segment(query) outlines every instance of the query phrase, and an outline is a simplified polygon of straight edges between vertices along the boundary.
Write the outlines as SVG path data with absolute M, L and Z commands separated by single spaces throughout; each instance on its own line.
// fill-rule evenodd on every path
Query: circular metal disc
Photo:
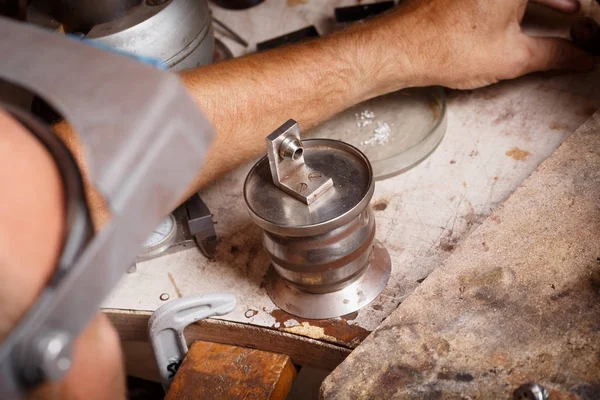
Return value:
M 278 227 L 288 227 L 294 230 L 300 231 L 306 228 L 336 220 L 341 222 L 354 213 L 358 214 L 365 208 L 357 206 L 369 201 L 373 190 L 372 170 L 366 157 L 354 147 L 341 142 L 324 139 L 303 140 L 305 163 L 312 168 L 332 178 L 334 186 L 309 206 L 289 195 L 274 185 L 267 157 L 262 158 L 249 173 L 244 186 L 244 195 L 251 214 L 261 221 L 255 221 L 265 229 L 279 232 Z
M 383 179 L 398 174 L 411 168 L 432 153 L 441 141 L 446 131 L 446 101 L 443 89 L 439 87 L 428 87 L 426 88 L 410 88 L 371 99 L 355 106 L 337 115 L 330 120 L 305 133 L 303 137 L 336 139 L 351 144 L 361 150 L 368 158 L 372 165 L 375 179 Z
M 375 241 L 372 259 L 363 275 L 355 281 L 339 291 L 323 294 L 317 294 L 302 292 L 279 276 L 271 266 L 266 277 L 266 289 L 273 302 L 280 308 L 290 314 L 307 319 L 324 319 L 342 316 L 358 310 L 364 307 L 376 298 L 383 290 L 387 284 L 391 271 L 391 260 L 387 251 L 379 241 Z

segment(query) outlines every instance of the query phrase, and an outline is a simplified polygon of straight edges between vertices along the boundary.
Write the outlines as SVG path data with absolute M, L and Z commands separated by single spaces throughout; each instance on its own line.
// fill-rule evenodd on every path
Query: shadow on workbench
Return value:
M 146 380 L 129 376 L 127 378 L 127 398 L 130 400 L 162 400 L 164 397 L 164 392 L 162 387 L 160 383 Z
M 286 400 L 317 400 L 319 397 L 319 389 L 322 382 L 329 373 L 329 371 L 307 367 L 303 367 L 296 378 L 289 394 Z M 164 393 L 160 383 L 137 378 L 129 376 L 127 379 L 128 397 L 129 400 L 162 400 L 164 397 Z
M 318 400 L 320 387 L 325 378 L 329 375 L 330 371 L 308 367 L 302 367 L 300 370 L 293 384 L 290 392 L 286 400 Z

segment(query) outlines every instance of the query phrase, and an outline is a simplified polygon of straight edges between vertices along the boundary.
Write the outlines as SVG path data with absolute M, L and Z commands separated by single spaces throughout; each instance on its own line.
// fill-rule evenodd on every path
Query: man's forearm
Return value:
M 190 190 L 190 194 L 247 160 L 265 152 L 264 138 L 288 119 L 296 119 L 302 129 L 310 128 L 349 107 L 372 96 L 375 86 L 375 72 L 369 64 L 375 59 L 365 52 L 361 53 L 356 42 L 359 32 L 349 32 L 289 47 L 252 55 L 182 73 L 181 77 L 203 111 L 214 126 L 217 136 L 204 167 Z
M 552 38 L 531 38 L 521 32 L 519 24 L 525 9 L 526 0 L 501 2 L 486 0 L 405 0 L 396 10 L 364 24 L 356 24 L 342 32 L 310 42 L 235 59 L 182 73 L 182 78 L 201 109 L 213 124 L 218 135 L 209 152 L 206 162 L 187 194 L 191 195 L 210 182 L 244 162 L 264 152 L 264 138 L 281 124 L 292 117 L 298 121 L 302 129 L 310 128 L 360 101 L 409 86 L 439 85 L 462 89 L 472 89 L 539 70 L 560 69 L 588 70 L 594 66 L 593 58 L 564 40 Z M 85 174 L 85 158 L 77 140 L 65 124 L 58 124 L 57 131 L 68 143 Z M 100 197 L 88 187 L 95 223 L 101 224 L 107 217 Z M 556 6 L 557 0 L 536 0 L 542 3 Z
M 190 187 L 182 201 L 214 180 L 248 160 L 265 152 L 264 138 L 289 118 L 297 119 L 302 129 L 312 127 L 341 111 L 365 99 L 376 95 L 376 69 L 370 65 L 375 58 L 365 50 L 366 44 L 359 26 L 351 31 L 297 45 L 242 57 L 188 71 L 182 73 L 181 78 L 200 108 L 211 122 L 217 134 L 203 167 Z M 74 154 L 85 176 L 85 158 L 79 140 L 64 121 L 54 127 Z M 108 218 L 108 212 L 100 196 L 93 188 L 87 187 L 87 196 L 96 225 L 102 225 Z
M 564 40 L 547 38 L 530 38 L 520 32 L 519 22 L 525 9 L 526 0 L 513 0 L 507 3 L 481 0 L 407 0 L 395 10 L 367 23 L 357 24 L 342 32 L 314 41 L 261 54 L 257 54 L 183 73 L 182 78 L 202 109 L 213 124 L 218 134 L 204 167 L 190 190 L 190 194 L 252 157 L 264 152 L 264 138 L 289 118 L 296 119 L 302 129 L 310 128 L 352 105 L 372 97 L 411 86 L 439 85 L 463 89 L 472 89 L 539 70 L 562 69 L 589 70 L 593 65 L 593 58 Z M 577 1 L 536 0 L 536 2 L 571 12 L 578 9 Z

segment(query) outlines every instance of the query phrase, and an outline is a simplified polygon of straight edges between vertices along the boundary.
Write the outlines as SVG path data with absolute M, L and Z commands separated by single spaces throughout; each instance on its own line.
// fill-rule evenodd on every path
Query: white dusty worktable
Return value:
M 577 75 L 539 74 L 473 91 L 448 91 L 448 126 L 446 136 L 435 152 L 421 164 L 401 175 L 377 182 L 373 201 L 377 223 L 377 238 L 387 247 L 392 259 L 393 267 L 391 279 L 383 294 L 360 312 L 341 318 L 324 321 L 308 321 L 293 317 L 277 309 L 266 294 L 262 282 L 269 265 L 261 246 L 259 229 L 251 222 L 242 197 L 242 184 L 251 164 L 238 169 L 203 192 L 202 196 L 213 213 L 220 241 L 215 262 L 210 262 L 195 248 L 139 264 L 135 273 L 125 275 L 103 306 L 125 342 L 129 368 L 141 367 L 141 349 L 146 349 L 146 325 L 149 315 L 164 303 L 159 297 L 166 292 L 172 300 L 181 296 L 220 291 L 233 292 L 238 298 L 238 308 L 231 314 L 190 327 L 187 333 L 189 339 L 202 339 L 263 349 L 289 354 L 296 363 L 332 369 L 395 309 L 453 250 L 457 244 L 497 207 L 574 131 L 600 107 L 600 70 L 589 74 Z M 333 7 L 344 4 L 355 4 L 355 1 L 267 1 L 260 6 L 241 12 L 227 11 L 214 7 L 214 14 L 248 40 L 252 46 L 248 50 L 219 35 L 237 56 L 252 50 L 255 43 L 313 24 L 322 34 L 332 30 Z

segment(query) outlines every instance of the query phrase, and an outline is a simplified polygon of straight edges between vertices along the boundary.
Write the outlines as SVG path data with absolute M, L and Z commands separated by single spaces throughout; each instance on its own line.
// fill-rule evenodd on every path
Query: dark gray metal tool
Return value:
M 207 206 L 197 193 L 185 202 L 185 208 L 187 212 L 188 220 L 187 222 L 189 230 L 201 252 L 210 259 L 214 259 L 216 255 L 216 249 L 218 242 L 218 238 L 215 231 L 214 224 L 211 213 Z
M 97 313 L 101 303 L 133 262 L 138 250 L 147 236 L 176 205 L 188 188 L 201 166 L 213 136 L 213 131 L 176 75 L 162 71 L 134 60 L 101 50 L 32 26 L 0 18 L 0 53 L 4 55 L 0 67 L 0 78 L 28 88 L 48 100 L 72 125 L 78 133 L 88 159 L 89 181 L 103 196 L 110 209 L 111 218 L 100 232 L 82 243 L 84 220 L 71 218 L 80 214 L 71 205 L 85 205 L 82 195 L 69 190 L 68 181 L 64 180 L 67 203 L 67 236 L 57 270 L 32 307 L 0 345 L 0 399 L 16 399 L 43 382 L 60 379 L 70 369 L 73 344 L 80 333 Z

